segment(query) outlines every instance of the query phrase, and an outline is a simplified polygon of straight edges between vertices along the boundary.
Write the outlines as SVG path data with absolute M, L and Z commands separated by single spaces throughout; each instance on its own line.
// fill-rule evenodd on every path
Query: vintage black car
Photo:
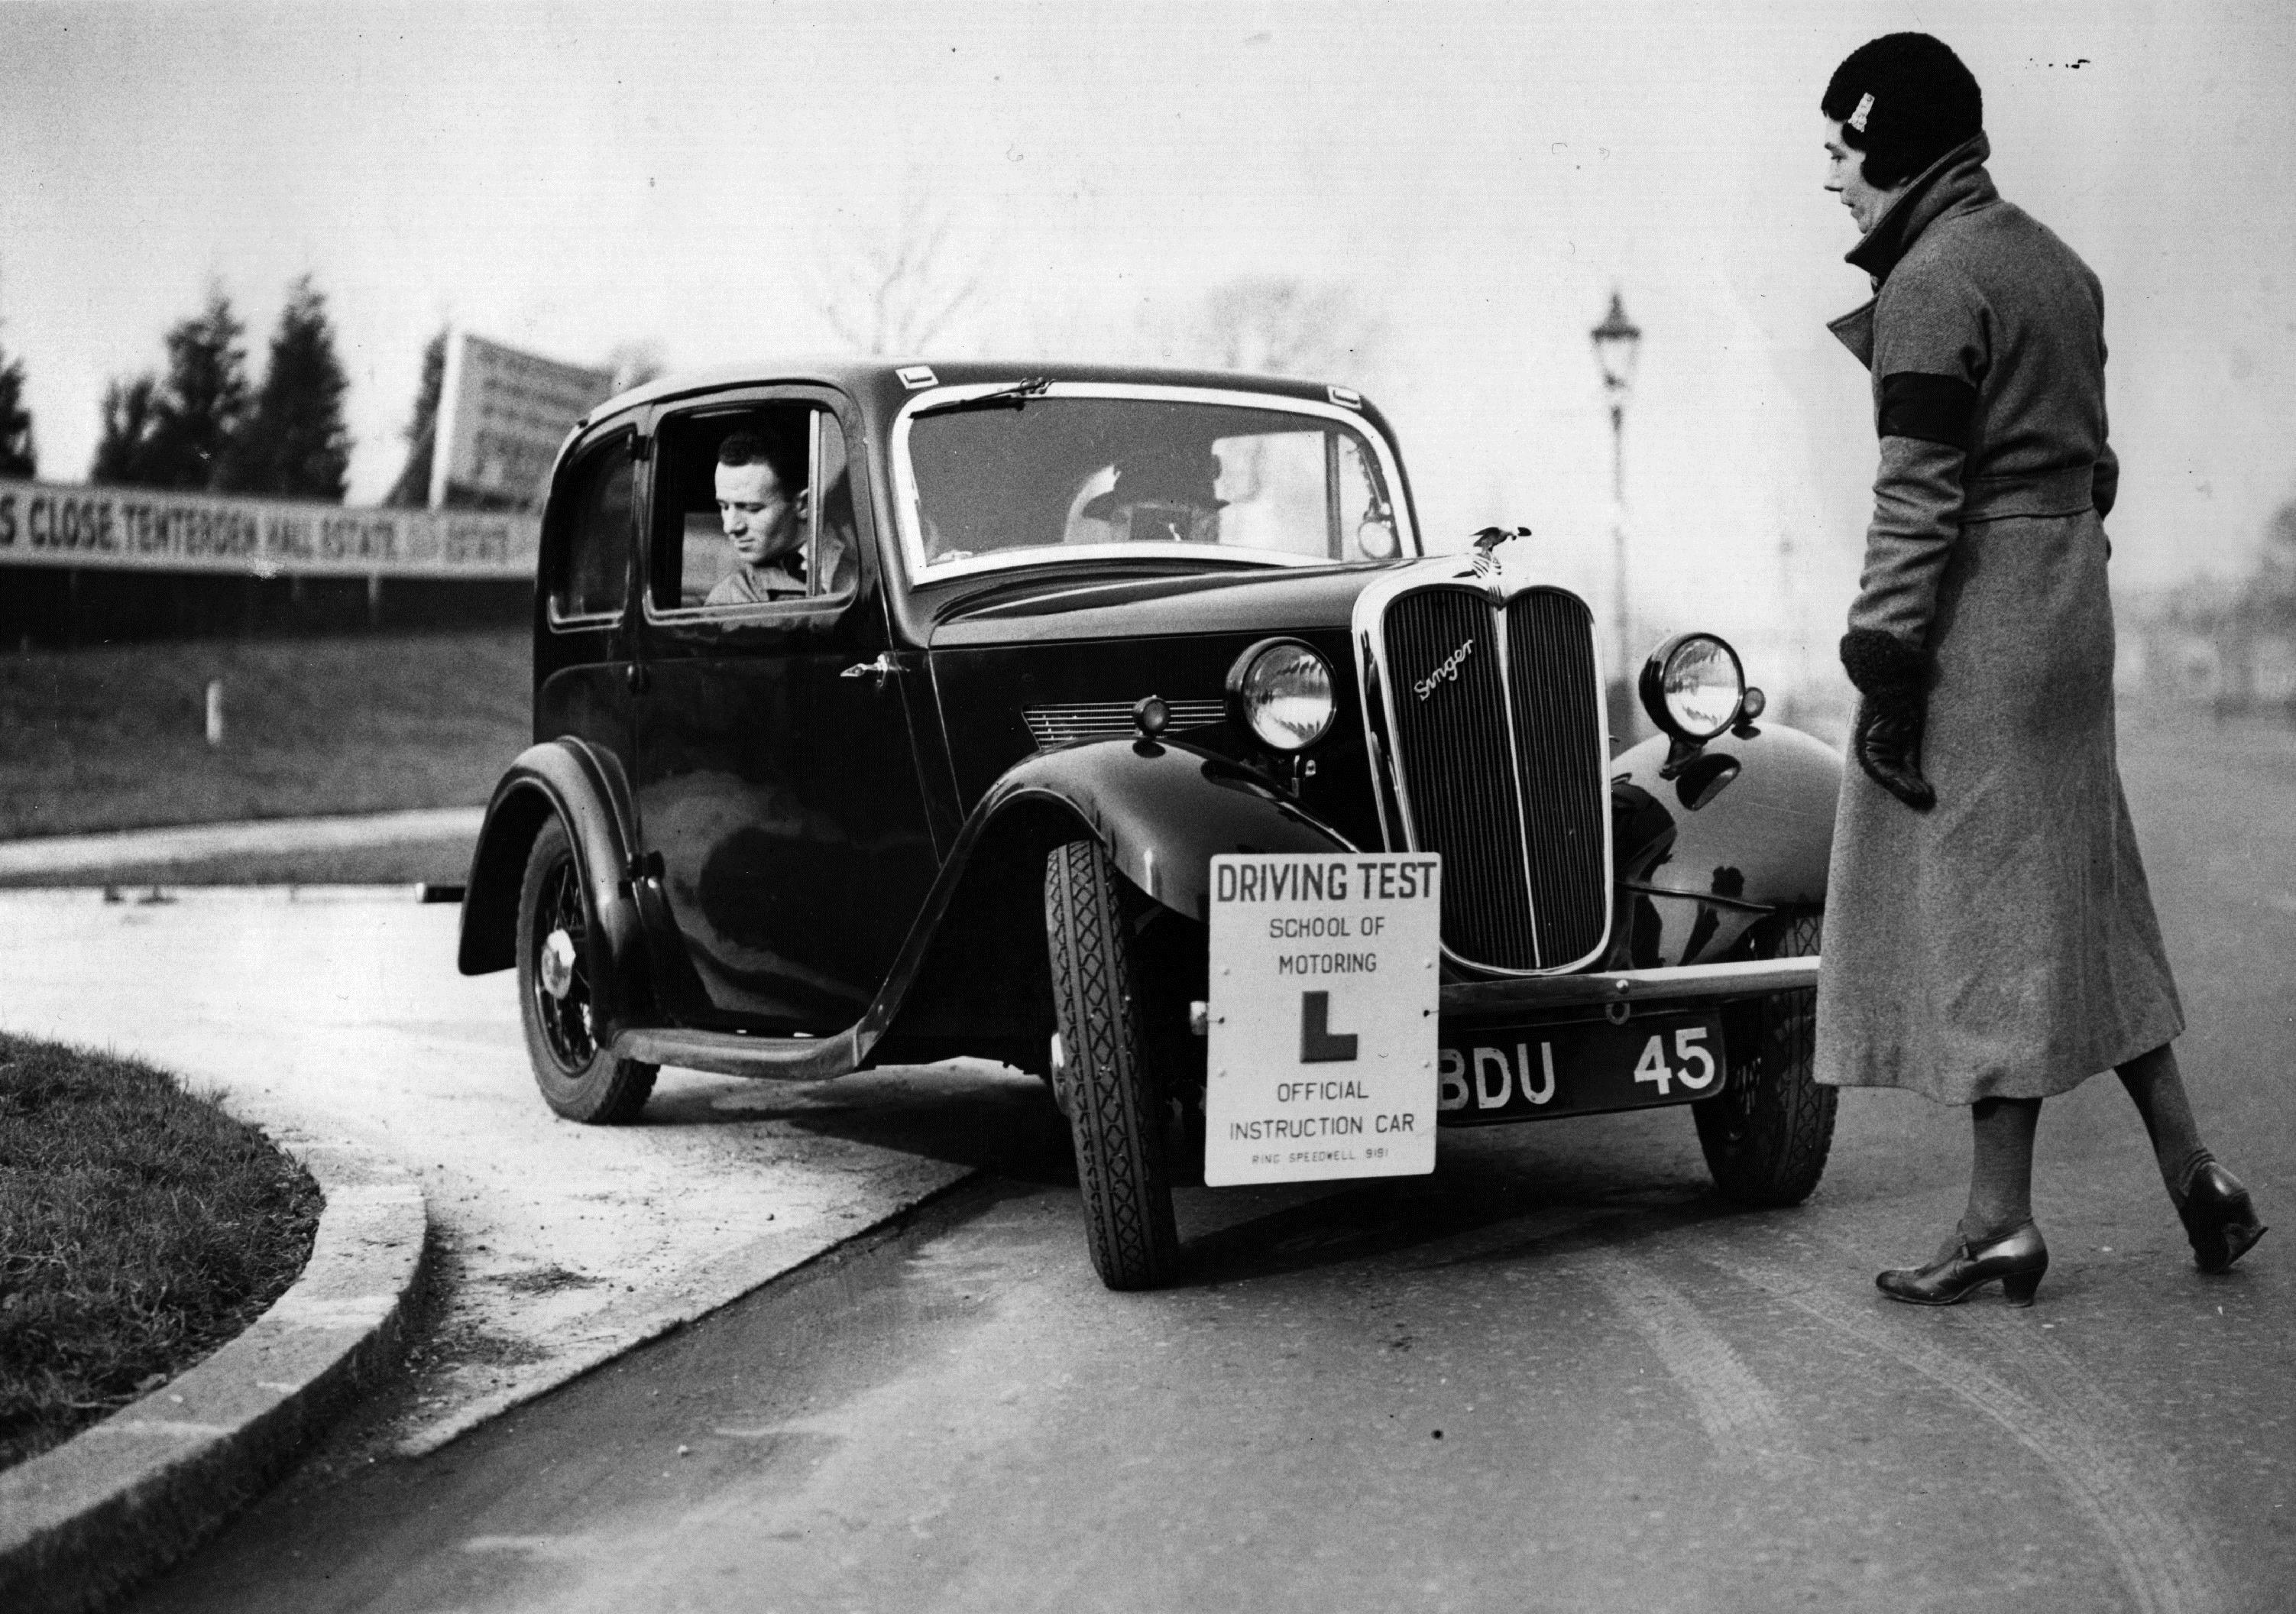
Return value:
M 534 740 L 496 789 L 470 873 L 459 948 L 465 974 L 513 968 L 536 1078 L 558 1114 L 591 1124 L 636 1117 L 662 1064 L 758 1077 L 825 1081 L 868 1066 L 982 1056 L 1042 1074 L 1071 1124 L 1094 1264 L 1111 1287 L 1154 1286 L 1177 1270 L 1172 1184 L 1201 1178 L 1209 869 L 1218 854 L 1430 851 L 1440 853 L 1439 1122 L 1449 1126 L 1687 1101 L 1719 1190 L 1753 1205 L 1796 1203 L 1816 1186 L 1831 1140 L 1834 1095 L 1811 1082 L 1812 1004 L 1839 760 L 1827 745 L 1773 722 L 1722 639 L 1679 634 L 1651 655 L 1639 696 L 1661 735 L 1615 753 L 1603 704 L 1605 650 L 1584 601 L 1540 580 L 1538 541 L 1486 533 L 1466 552 L 1427 559 L 1401 457 L 1380 412 L 1349 388 L 1287 379 L 1111 366 L 846 362 L 680 375 L 623 394 L 589 415 L 562 451 L 545 507 L 534 631 Z M 738 523 L 781 521 L 790 553 L 761 568 L 728 541 Z M 766 490 L 726 498 L 727 475 L 762 462 Z M 1535 1033 L 1549 1060 L 1538 1079 L 1517 1055 Z M 1652 1069 L 1660 1043 L 1705 1059 Z

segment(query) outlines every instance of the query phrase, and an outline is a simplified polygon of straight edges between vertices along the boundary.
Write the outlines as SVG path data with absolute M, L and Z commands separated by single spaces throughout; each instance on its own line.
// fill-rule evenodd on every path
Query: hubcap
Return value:
M 540 950 L 540 975 L 542 986 L 554 999 L 564 1001 L 572 985 L 577 956 L 574 942 L 567 931 L 562 928 L 552 931 Z

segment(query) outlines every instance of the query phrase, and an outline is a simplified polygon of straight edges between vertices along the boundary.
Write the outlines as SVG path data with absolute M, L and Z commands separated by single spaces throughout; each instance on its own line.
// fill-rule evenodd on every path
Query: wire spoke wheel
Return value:
M 521 886 L 517 949 L 521 1021 L 534 1075 L 545 1101 L 558 1114 L 578 1121 L 604 1124 L 635 1120 L 652 1090 L 658 1066 L 614 1057 L 608 1045 L 596 993 L 598 954 L 580 869 L 563 826 L 554 816 L 536 837 Z
M 570 857 L 554 861 L 545 877 L 536 945 L 540 949 L 529 992 L 553 1055 L 561 1066 L 577 1071 L 587 1066 L 599 1051 L 588 976 L 581 957 L 588 938 L 578 876 Z

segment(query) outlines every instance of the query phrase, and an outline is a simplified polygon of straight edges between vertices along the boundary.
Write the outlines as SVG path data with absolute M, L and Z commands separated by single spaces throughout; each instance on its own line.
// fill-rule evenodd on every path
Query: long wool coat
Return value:
M 1876 298 L 1831 327 L 1872 372 L 1880 449 L 1874 511 L 1850 627 L 1882 630 L 1930 655 L 1932 671 L 1921 762 L 1938 799 L 1926 813 L 1908 809 L 1852 764 L 1845 769 L 1833 848 L 1817 1006 L 1816 1078 L 1826 1084 L 1906 1087 L 1944 1103 L 2052 1095 L 2175 1037 L 2183 1023 L 2116 767 L 2112 635 L 2102 518 L 2113 503 L 2118 464 L 2106 441 L 2102 291 L 2095 275 L 2056 235 L 1997 194 L 1982 164 L 1990 152 L 1981 134 L 1927 169 L 1849 256 L 1875 278 Z

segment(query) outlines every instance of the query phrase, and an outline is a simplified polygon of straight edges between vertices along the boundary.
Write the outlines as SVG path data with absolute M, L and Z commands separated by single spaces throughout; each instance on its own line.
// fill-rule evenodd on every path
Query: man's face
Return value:
M 754 567 L 767 564 L 799 548 L 803 535 L 799 519 L 800 501 L 788 498 L 770 465 L 762 462 L 742 465 L 717 465 L 715 472 L 715 491 L 726 536 L 746 564 Z
M 1837 194 L 1851 214 L 1861 234 L 1869 233 L 1905 189 L 1903 185 L 1885 191 L 1870 185 L 1863 176 L 1864 153 L 1845 144 L 1841 122 L 1827 119 L 1825 147 L 1829 161 L 1825 189 Z

